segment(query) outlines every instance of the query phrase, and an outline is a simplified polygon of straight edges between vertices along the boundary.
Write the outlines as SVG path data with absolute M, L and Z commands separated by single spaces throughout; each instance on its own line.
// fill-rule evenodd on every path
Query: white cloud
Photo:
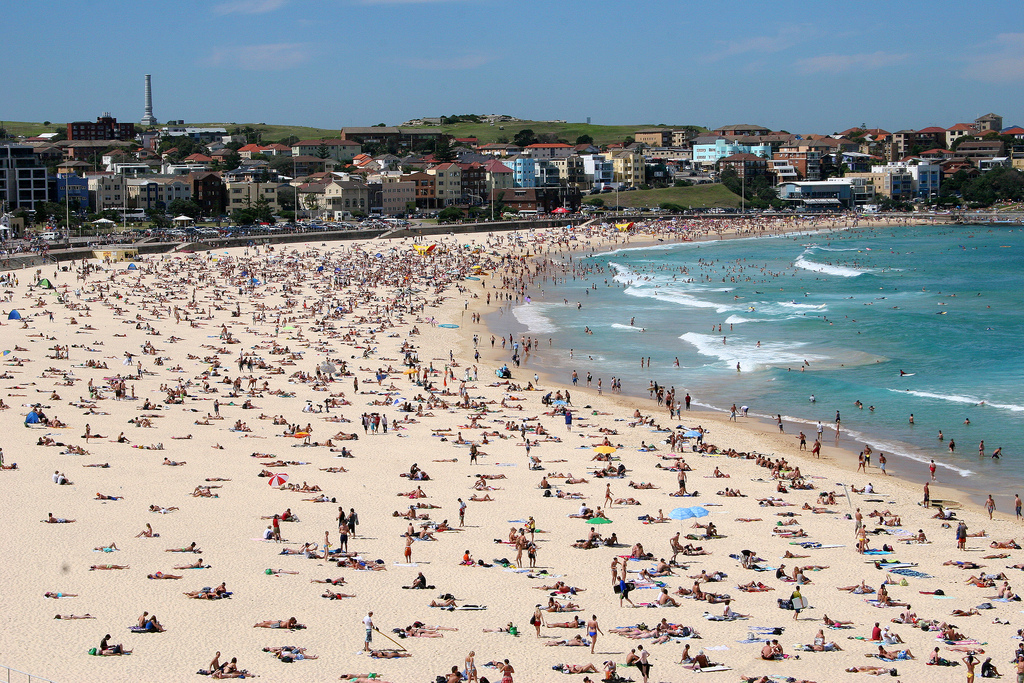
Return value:
M 308 45 L 301 43 L 277 43 L 269 44 L 228 47 L 216 49 L 210 55 L 206 63 L 211 66 L 249 70 L 267 70 L 278 71 L 293 68 L 309 60 L 313 54 Z
M 213 6 L 214 13 L 218 15 L 235 14 L 261 14 L 273 11 L 283 6 L 287 0 L 229 0 L 217 4 Z
M 1024 33 L 1002 33 L 987 43 L 976 48 L 975 53 L 965 59 L 968 65 L 961 71 L 961 76 L 967 79 L 988 82 L 1003 82 L 1024 80 Z
M 878 51 L 873 53 L 850 54 L 846 55 L 838 54 L 828 54 L 797 60 L 796 65 L 798 69 L 807 74 L 818 73 L 837 74 L 853 70 L 876 69 L 903 62 L 909 58 L 909 54 L 901 54 Z
M 434 58 L 413 58 L 401 60 L 404 64 L 413 68 L 428 70 L 466 70 L 480 67 L 494 60 L 494 57 L 482 54 L 468 54 L 463 56 Z
M 701 59 L 706 62 L 712 62 L 752 52 L 763 54 L 780 52 L 794 46 L 800 41 L 809 39 L 813 34 L 813 28 L 807 25 L 795 25 L 782 28 L 774 35 L 753 36 L 725 41 L 716 41 L 717 48 L 713 48 Z

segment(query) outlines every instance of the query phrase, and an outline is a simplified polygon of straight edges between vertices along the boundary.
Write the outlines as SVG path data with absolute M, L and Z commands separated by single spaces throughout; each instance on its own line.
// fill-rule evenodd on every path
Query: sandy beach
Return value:
M 622 678 L 645 680 L 637 666 L 624 666 L 632 648 L 649 649 L 650 681 L 685 681 L 697 673 L 680 661 L 685 647 L 723 681 L 748 677 L 824 681 L 867 676 L 843 669 L 871 666 L 902 681 L 959 680 L 968 667 L 928 666 L 931 653 L 958 662 L 971 651 L 1012 677 L 1020 604 L 997 597 L 1017 587 L 1021 550 L 990 547 L 1018 538 L 1014 510 L 961 507 L 949 521 L 919 504 L 929 472 L 856 473 L 857 444 L 826 439 L 821 460 L 799 450 L 795 434 L 779 435 L 772 425 L 693 410 L 672 418 L 663 406 L 541 376 L 536 387 L 530 363 L 517 367 L 477 316 L 517 301 L 533 256 L 569 249 L 568 232 L 558 229 L 517 240 L 484 234 L 441 238 L 432 254 L 418 256 L 409 240 L 316 244 L 151 257 L 135 265 L 74 262 L 69 269 L 16 270 L 2 309 L 18 309 L 22 320 L 2 319 L 4 466 L 9 543 L 0 664 L 54 680 L 195 681 L 215 656 L 267 681 L 333 680 L 359 673 L 395 683 L 427 683 L 474 658 L 480 680 L 503 680 L 491 662 L 510 662 L 516 683 L 562 679 L 555 666 L 592 664 L 595 671 L 568 679 L 602 681 L 611 661 Z M 588 231 L 571 243 L 577 252 L 623 245 L 623 233 Z M 909 650 L 914 660 L 882 661 L 871 636 L 876 621 L 904 642 L 880 644 L 885 651 Z M 599 625 L 596 647 L 552 644 L 586 633 L 593 614 Z M 612 561 L 633 587 L 624 606 L 613 588 Z M 130 655 L 90 656 L 106 633 Z M 342 554 L 338 510 L 359 517 Z M 932 499 L 960 498 L 941 473 L 929 489 Z M 531 622 L 536 606 L 568 604 L 578 611 L 543 611 L 539 638 Z M 778 606 L 797 589 L 810 606 L 798 613 Z M 165 631 L 130 632 L 146 611 Z M 293 618 L 305 628 L 253 628 L 255 623 Z M 701 508 L 699 519 L 663 520 L 676 508 Z M 372 610 L 374 627 L 371 654 L 364 651 L 364 617 Z M 762 660 L 765 639 L 778 641 L 785 658 Z M 279 521 L 281 542 L 263 535 L 287 509 L 296 520 Z M 675 534 L 704 554 L 672 553 Z M 583 506 L 608 518 L 600 524 L 577 516 Z M 962 520 L 970 535 L 960 551 L 954 533 Z M 814 651 L 818 632 L 840 651 Z M 880 590 L 901 607 L 872 604 Z M 687 433 L 700 424 L 704 454 Z M 687 496 L 675 498 L 684 461 Z M 669 234 L 631 236 L 631 247 Z M 282 658 L 264 648 L 303 647 Z M 695 590 L 732 599 L 695 600 Z M 24 424 L 36 404 L 40 424 Z M 43 524 L 49 513 L 72 523 Z M 869 593 L 839 590 L 864 583 Z M 857 509 L 867 534 L 858 539 Z M 512 379 L 495 376 L 507 362 Z M 421 572 L 428 589 L 412 588 Z M 579 618 L 581 627 L 555 626 Z M 556 404 L 567 389 L 572 402 Z

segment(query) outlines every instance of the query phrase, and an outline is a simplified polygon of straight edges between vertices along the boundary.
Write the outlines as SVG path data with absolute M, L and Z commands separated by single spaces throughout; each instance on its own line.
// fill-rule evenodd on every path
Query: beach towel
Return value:
M 914 578 L 933 578 L 932 575 L 927 574 L 916 570 L 903 568 L 899 568 L 897 569 L 893 569 L 892 572 L 893 573 Z
M 733 669 L 724 665 L 717 664 L 711 667 L 701 668 L 694 669 L 699 673 L 729 671 Z

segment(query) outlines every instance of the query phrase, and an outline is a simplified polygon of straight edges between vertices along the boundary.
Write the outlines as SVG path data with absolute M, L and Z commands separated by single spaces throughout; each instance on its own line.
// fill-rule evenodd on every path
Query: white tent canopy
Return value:
M 172 219 L 174 223 L 189 223 L 193 222 L 194 218 L 184 215 L 180 215 Z

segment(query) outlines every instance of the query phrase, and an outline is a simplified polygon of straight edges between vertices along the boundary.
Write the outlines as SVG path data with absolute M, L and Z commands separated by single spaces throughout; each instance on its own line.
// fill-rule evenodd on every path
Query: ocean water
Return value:
M 933 226 L 858 230 L 623 249 L 558 263 L 530 288 L 531 301 L 490 322 L 497 331 L 541 339 L 541 353 L 528 361 L 568 383 L 572 371 L 603 378 L 606 391 L 613 376 L 622 378 L 623 393 L 646 397 L 650 380 L 676 388 L 679 398 L 689 391 L 696 404 L 726 410 L 733 402 L 766 419 L 782 413 L 787 433 L 811 433 L 818 419 L 829 427 L 841 412 L 844 446 L 868 443 L 888 456 L 890 471 L 924 482 L 930 458 L 939 465 L 939 479 L 971 494 L 1012 495 L 1024 481 L 1024 244 L 1020 228 L 980 226 Z M 1003 458 L 993 461 L 990 452 L 1002 446 Z M 982 439 L 986 456 L 978 456 Z

